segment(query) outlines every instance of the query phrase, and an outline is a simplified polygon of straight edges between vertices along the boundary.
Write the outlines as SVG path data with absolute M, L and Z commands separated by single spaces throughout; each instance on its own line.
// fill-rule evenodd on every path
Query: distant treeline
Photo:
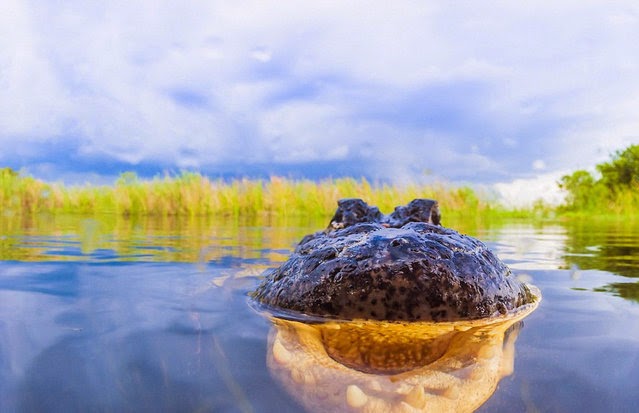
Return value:
M 569 175 L 563 176 L 558 185 L 567 192 L 565 203 L 559 210 L 580 214 L 597 215 L 635 215 L 639 213 L 639 145 L 632 145 L 625 149 L 618 151 L 612 155 L 610 161 L 596 165 L 596 176 L 585 170 L 578 170 Z
M 86 185 L 82 186 L 68 186 L 56 183 L 48 183 L 19 173 L 9 168 L 0 169 L 0 203 L 3 213 L 24 215 L 44 212 L 56 214 L 115 214 L 123 216 L 205 216 L 209 215 L 254 216 L 267 214 L 329 216 L 334 213 L 337 199 L 352 197 L 362 198 L 372 205 L 376 205 L 384 212 L 391 212 L 395 206 L 406 203 L 415 198 L 432 198 L 438 200 L 442 209 L 448 216 L 457 215 L 480 216 L 513 213 L 502 208 L 488 194 L 481 194 L 467 186 L 457 187 L 439 184 L 396 187 L 384 184 L 376 185 L 364 179 L 343 178 L 318 181 L 289 179 L 278 177 L 262 180 L 257 179 L 213 180 L 198 173 L 187 172 L 144 180 L 131 172 L 122 173 L 113 185 L 105 186 Z

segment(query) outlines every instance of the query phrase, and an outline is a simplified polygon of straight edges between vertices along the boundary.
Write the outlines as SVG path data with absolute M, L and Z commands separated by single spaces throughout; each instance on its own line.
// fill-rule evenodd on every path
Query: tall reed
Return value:
M 353 197 L 360 198 L 388 213 L 397 205 L 404 204 L 416 198 L 432 198 L 438 200 L 443 211 L 450 214 L 481 215 L 506 212 L 488 194 L 480 193 L 468 187 L 460 187 L 441 184 L 397 186 L 390 186 L 386 184 L 373 184 L 364 178 L 340 178 L 317 181 L 305 180 L 295 180 L 279 177 L 262 180 L 258 179 L 212 180 L 198 173 L 186 172 L 143 180 L 130 172 L 122 174 L 114 184 L 109 186 L 68 186 L 58 183 L 49 183 L 27 176 L 23 176 L 6 168 L 0 170 L 0 202 L 3 213 L 23 215 L 44 212 L 50 213 L 111 214 L 123 216 L 205 216 L 209 215 L 240 216 L 272 215 L 279 216 L 329 216 L 335 211 L 337 199 Z

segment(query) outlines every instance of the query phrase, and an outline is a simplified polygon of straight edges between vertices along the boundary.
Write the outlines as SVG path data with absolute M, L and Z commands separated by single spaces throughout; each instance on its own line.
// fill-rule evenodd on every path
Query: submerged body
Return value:
M 537 299 L 528 287 L 513 277 L 510 271 L 481 241 L 440 226 L 440 216 L 436 201 L 418 199 L 386 216 L 357 198 L 339 201 L 338 210 L 327 229 L 304 238 L 286 263 L 268 275 L 252 296 L 259 302 L 271 308 L 314 316 L 346 320 L 360 319 L 386 321 L 448 321 L 480 319 L 508 313 Z
M 270 334 L 267 364 L 272 373 L 290 394 L 309 412 L 399 412 L 406 413 L 429 412 L 472 412 L 491 397 L 501 379 L 513 373 L 516 340 L 523 318 L 534 310 L 538 302 L 534 302 L 506 315 L 487 319 L 438 323 L 418 322 L 353 321 L 349 322 L 335 321 L 313 324 L 273 318 L 274 327 Z

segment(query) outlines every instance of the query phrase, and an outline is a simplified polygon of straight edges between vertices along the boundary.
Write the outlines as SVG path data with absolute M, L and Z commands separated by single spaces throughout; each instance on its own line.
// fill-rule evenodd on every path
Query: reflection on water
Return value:
M 521 325 L 520 320 L 536 308 L 536 303 L 510 316 L 487 320 L 446 323 L 359 322 L 330 322 L 310 324 L 276 318 L 272 319 L 274 327 L 270 335 L 267 363 L 272 372 L 292 396 L 310 412 L 419 412 L 423 411 L 472 412 L 492 395 L 502 377 L 512 373 L 514 364 L 514 344 Z
M 607 271 L 627 277 L 639 278 L 639 222 L 632 221 L 628 222 L 618 221 L 608 222 L 574 223 L 566 226 L 567 241 L 565 258 L 566 266 L 576 266 L 583 269 L 598 269 Z
M 631 221 L 592 221 L 588 222 L 572 222 L 549 224 L 541 226 L 535 226 L 528 224 L 512 224 L 495 230 L 480 232 L 481 239 L 494 241 L 493 247 L 501 258 L 514 270 L 551 269 L 569 269 L 572 279 L 578 279 L 585 270 L 601 270 L 631 278 L 625 281 L 621 278 L 614 282 L 591 287 L 591 291 L 612 293 L 623 298 L 639 302 L 639 280 L 633 280 L 639 277 L 639 222 Z
M 494 241 L 493 246 L 501 259 L 507 262 L 511 269 L 533 270 L 555 269 L 562 261 L 565 251 L 567 236 L 565 228 L 558 225 L 547 225 L 541 228 L 519 223 L 502 228 L 497 231 L 487 232 L 480 235 L 484 241 Z
M 586 269 L 599 269 L 630 278 L 625 281 L 616 281 L 594 288 L 595 291 L 612 293 L 629 300 L 639 302 L 639 223 L 632 221 L 615 221 L 611 222 L 578 223 L 567 226 L 567 242 L 565 258 L 565 266 L 573 270 Z
M 217 219 L 192 217 L 126 218 L 114 216 L 96 217 L 58 216 L 40 216 L 15 219 L 11 217 L 0 215 L 0 260 L 41 261 L 74 261 L 83 260 L 147 262 L 206 262 L 242 258 L 244 265 L 246 260 L 257 260 L 265 263 L 285 261 L 294 242 L 307 233 L 322 227 L 318 223 L 303 217 L 272 220 L 242 220 L 222 217 Z
M 492 384 L 489 390 L 478 387 L 488 398 L 478 412 L 515 412 L 532 411 L 591 412 L 634 411 L 639 400 L 635 389 L 639 379 L 639 307 L 637 299 L 639 228 L 633 223 L 546 224 L 516 223 L 444 223 L 485 240 L 513 269 L 514 274 L 540 287 L 544 298 L 538 309 L 523 321 L 526 325 L 475 343 L 470 334 L 444 340 L 441 347 L 432 341 L 428 347 L 400 346 L 398 351 L 353 352 L 342 336 L 353 342 L 353 329 L 346 336 L 314 333 L 284 323 L 275 327 L 247 304 L 246 293 L 255 287 L 263 270 L 281 264 L 302 236 L 323 227 L 326 220 L 240 221 L 233 219 L 118 219 L 114 217 L 33 217 L 28 219 L 0 216 L 0 412 L 169 411 L 237 412 L 301 412 L 306 400 L 290 395 L 286 377 L 302 386 L 310 368 L 293 374 L 287 357 L 319 357 L 320 351 L 295 352 L 297 347 L 321 344 L 327 357 L 309 364 L 318 370 L 339 364 L 353 382 L 340 382 L 334 375 L 331 384 L 341 384 L 339 399 L 355 405 L 375 399 L 419 404 L 426 398 L 439 401 L 463 374 L 436 375 L 419 364 L 452 355 L 450 348 L 474 348 L 474 354 L 501 356 L 498 375 L 493 364 L 476 374 Z M 480 343 L 496 343 L 493 350 L 480 350 Z M 454 340 L 474 342 L 471 346 L 452 346 Z M 271 372 L 288 369 L 284 379 Z M 466 390 L 449 391 L 461 399 Z M 389 381 L 388 386 L 364 378 Z M 469 400 L 462 407 L 472 409 L 475 405 Z M 416 382 L 426 380 L 422 393 Z M 401 354 L 412 354 L 404 364 Z
M 232 268 L 169 263 L 14 263 L 0 262 L 0 412 L 82 412 L 93 411 L 138 412 L 226 411 L 230 412 L 273 411 L 268 406 L 283 405 L 283 411 L 300 411 L 269 377 L 264 358 L 267 325 L 246 306 L 244 291 L 255 285 L 227 281 L 225 287 L 217 287 L 212 281 Z
M 595 288 L 594 291 L 612 293 L 621 297 L 625 299 L 631 300 L 639 302 L 639 282 L 613 282 L 600 287 Z

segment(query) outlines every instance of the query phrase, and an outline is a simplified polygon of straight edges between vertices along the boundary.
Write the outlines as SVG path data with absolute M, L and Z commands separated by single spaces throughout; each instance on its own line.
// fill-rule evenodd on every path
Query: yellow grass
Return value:
M 395 187 L 384 184 L 374 184 L 363 178 L 358 179 L 350 178 L 326 179 L 321 181 L 297 180 L 275 177 L 265 180 L 238 179 L 229 181 L 213 180 L 198 173 L 184 172 L 178 175 L 159 177 L 149 180 L 141 180 L 133 173 L 125 173 L 111 186 L 67 186 L 57 183 L 47 183 L 28 176 L 22 176 L 6 168 L 0 170 L 0 204 L 4 213 L 21 215 L 37 213 L 66 214 L 111 214 L 126 216 L 251 216 L 265 215 L 286 216 L 331 216 L 335 211 L 337 200 L 350 197 L 362 198 L 371 205 L 376 205 L 385 213 L 391 212 L 395 206 L 405 204 L 416 198 L 430 198 L 438 200 L 443 211 L 450 215 L 473 216 L 505 212 L 486 194 L 481 194 L 468 187 L 461 187 L 438 184 Z

